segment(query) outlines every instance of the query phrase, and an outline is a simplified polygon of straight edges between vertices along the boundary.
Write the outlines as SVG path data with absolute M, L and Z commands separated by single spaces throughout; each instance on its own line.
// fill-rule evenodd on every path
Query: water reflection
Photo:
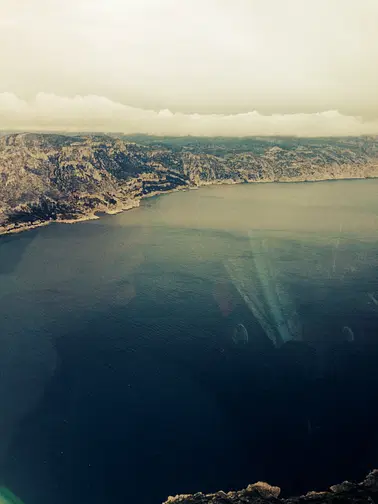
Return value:
M 375 306 L 378 306 L 378 300 L 373 293 L 368 293 L 368 296 L 372 302 Z
M 247 344 L 249 339 L 248 332 L 244 325 L 242 323 L 238 323 L 235 327 L 233 331 L 232 339 L 235 344 Z
M 351 343 L 352 342 L 355 340 L 354 332 L 352 330 L 349 326 L 344 326 L 342 330 L 343 334 L 345 337 L 346 341 Z
M 268 240 L 250 237 L 251 251 L 251 258 L 230 259 L 225 262 L 225 266 L 235 287 L 267 335 L 276 347 L 280 346 L 287 341 L 302 339 L 301 326 L 295 306 L 286 289 L 281 282 L 275 265 L 271 257 Z

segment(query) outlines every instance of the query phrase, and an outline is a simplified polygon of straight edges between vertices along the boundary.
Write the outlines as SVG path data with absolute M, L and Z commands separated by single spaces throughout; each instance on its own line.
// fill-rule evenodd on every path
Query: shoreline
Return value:
M 114 209 L 99 209 L 87 215 L 74 219 L 52 219 L 45 221 L 39 221 L 35 223 L 23 225 L 8 229 L 6 227 L 0 228 L 0 237 L 12 235 L 28 231 L 53 224 L 74 224 L 87 221 L 101 219 L 98 213 L 106 215 L 116 215 L 140 207 L 141 202 L 146 199 L 172 193 L 174 192 L 196 190 L 206 187 L 221 185 L 232 186 L 230 185 L 253 184 L 287 184 L 329 182 L 345 181 L 368 180 L 377 180 L 378 176 L 373 176 L 369 177 L 363 176 L 361 177 L 327 178 L 321 179 L 287 180 L 263 180 L 237 181 L 226 179 L 216 181 L 204 182 L 196 186 L 183 186 L 165 191 L 154 191 L 139 198 L 134 200 L 131 205 Z
M 97 220 L 101 218 L 97 213 L 102 213 L 108 215 L 115 215 L 130 210 L 134 208 L 139 208 L 141 199 L 132 201 L 136 204 L 134 204 L 124 207 L 116 209 L 99 209 L 87 215 L 85 215 L 76 219 L 52 219 L 45 221 L 39 221 L 35 223 L 4 230 L 0 227 L 0 238 L 3 236 L 7 236 L 24 232 L 53 224 L 75 224 L 80 222 L 84 222 L 93 220 Z

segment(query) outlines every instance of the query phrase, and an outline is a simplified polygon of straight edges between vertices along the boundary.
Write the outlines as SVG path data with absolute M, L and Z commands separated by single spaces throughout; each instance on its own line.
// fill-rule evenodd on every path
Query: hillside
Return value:
M 165 504 L 277 504 L 304 504 L 308 503 L 315 504 L 373 504 L 377 502 L 378 490 L 378 471 L 374 470 L 368 474 L 364 481 L 357 483 L 347 481 L 333 486 L 328 491 L 316 492 L 312 491 L 303 496 L 284 498 L 280 498 L 280 488 L 271 486 L 266 483 L 260 482 L 250 485 L 246 489 L 239 491 L 233 491 L 226 493 L 221 491 L 213 494 L 209 494 L 197 493 L 193 495 L 180 495 L 173 497 L 169 497 Z
M 130 137 L 101 135 L 74 135 L 30 134 L 11 134 L 0 137 L 0 233 L 15 231 L 54 221 L 80 220 L 94 217 L 96 212 L 118 212 L 138 205 L 142 197 L 151 194 L 217 183 L 310 181 L 350 178 L 365 178 L 378 176 L 378 140 L 374 138 L 314 139 L 279 138 L 248 138 L 242 139 L 212 138 L 162 138 L 139 136 Z

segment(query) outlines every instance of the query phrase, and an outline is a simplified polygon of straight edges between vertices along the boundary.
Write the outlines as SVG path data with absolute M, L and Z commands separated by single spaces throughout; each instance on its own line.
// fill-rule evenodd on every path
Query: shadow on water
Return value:
M 8 274 L 16 270 L 17 266 L 20 264 L 29 247 L 39 234 L 39 229 L 29 231 L 14 235 L 8 235 L 0 236 L 0 275 Z

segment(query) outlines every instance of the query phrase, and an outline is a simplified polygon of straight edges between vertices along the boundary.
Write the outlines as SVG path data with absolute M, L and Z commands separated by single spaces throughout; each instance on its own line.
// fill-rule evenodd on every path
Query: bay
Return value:
M 100 503 L 111 501 L 144 504 L 160 503 L 171 494 L 236 489 L 261 479 L 280 486 L 286 494 L 319 489 L 342 480 L 358 478 L 378 463 L 377 424 L 378 291 L 378 180 L 217 186 L 145 199 L 140 207 L 118 215 L 72 225 L 56 224 L 16 235 L 0 237 L 0 481 L 27 504 Z M 248 342 L 235 342 L 233 336 L 236 325 L 243 324 L 248 334 Z

